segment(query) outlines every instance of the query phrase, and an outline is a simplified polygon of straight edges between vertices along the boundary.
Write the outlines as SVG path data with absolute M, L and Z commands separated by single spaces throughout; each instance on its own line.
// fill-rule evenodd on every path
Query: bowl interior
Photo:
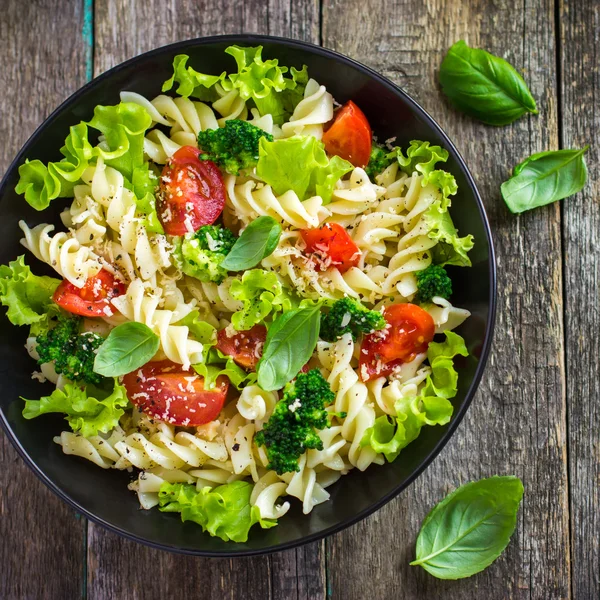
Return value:
M 131 477 L 128 473 L 101 469 L 81 459 L 65 456 L 51 438 L 68 426 L 60 416 L 46 416 L 29 422 L 22 419 L 20 397 L 37 398 L 50 390 L 30 378 L 35 366 L 24 349 L 27 328 L 15 329 L 4 316 L 0 317 L 0 407 L 8 434 L 29 463 L 45 483 L 89 517 L 139 541 L 184 552 L 214 555 L 258 553 L 282 548 L 321 537 L 364 517 L 408 485 L 431 461 L 455 429 L 473 395 L 487 357 L 493 322 L 495 285 L 490 235 L 485 215 L 472 180 L 460 156 L 441 130 L 413 101 L 386 80 L 358 64 L 323 49 L 298 42 L 258 36 L 228 36 L 181 43 L 142 55 L 104 74 L 71 97 L 35 133 L 7 173 L 0 192 L 0 265 L 23 253 L 18 219 L 25 219 L 30 225 L 42 222 L 59 223 L 59 214 L 69 200 L 56 200 L 46 212 L 38 213 L 13 191 L 18 178 L 17 167 L 25 159 L 58 160 L 69 126 L 90 119 L 96 104 L 118 104 L 120 90 L 136 91 L 151 99 L 160 92 L 162 82 L 171 76 L 173 56 L 182 52 L 191 55 L 190 64 L 202 72 L 219 73 L 234 66 L 233 59 L 222 51 L 230 44 L 264 45 L 263 57 L 278 57 L 280 64 L 298 67 L 307 64 L 310 76 L 326 86 L 340 103 L 352 98 L 363 109 L 380 140 L 396 136 L 400 145 L 416 138 L 446 147 L 451 153 L 446 168 L 454 174 L 460 187 L 450 212 L 461 234 L 472 233 L 476 241 L 471 269 L 452 269 L 454 288 L 453 303 L 472 311 L 472 316 L 459 330 L 472 354 L 460 366 L 459 391 L 455 401 L 455 416 L 449 426 L 424 428 L 419 438 L 405 449 L 395 463 L 371 467 L 365 472 L 353 471 L 330 488 L 331 500 L 316 507 L 310 515 L 302 515 L 300 503 L 294 500 L 292 509 L 273 530 L 254 529 L 246 544 L 225 543 L 202 532 L 195 524 L 180 522 L 178 515 L 140 510 L 136 495 L 126 489 Z M 30 255 L 28 261 L 37 273 L 49 272 Z

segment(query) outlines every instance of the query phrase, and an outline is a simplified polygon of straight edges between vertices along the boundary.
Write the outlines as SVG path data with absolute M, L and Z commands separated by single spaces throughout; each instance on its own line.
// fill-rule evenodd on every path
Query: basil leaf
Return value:
M 513 476 L 495 476 L 490 478 L 468 483 L 460 487 L 435 506 L 424 521 L 416 543 L 416 559 L 410 565 L 420 565 L 433 576 L 442 579 L 458 579 L 468 577 L 485 569 L 501 554 L 508 544 L 516 525 L 517 512 L 523 495 L 523 486 L 521 481 Z
M 257 365 L 258 381 L 259 386 L 267 391 L 271 391 L 280 389 L 294 378 L 310 358 L 317 344 L 320 321 L 320 304 L 291 310 L 278 317 L 269 327 L 261 359 Z
M 159 337 L 145 324 L 134 322 L 128 322 L 114 328 L 99 349 L 94 362 L 94 371 L 107 377 L 117 377 L 129 373 L 142 366 L 152 359 L 158 350 L 160 343 Z
M 505 202 L 512 213 L 519 213 L 563 199 L 580 191 L 586 183 L 587 177 L 587 167 L 585 162 L 584 155 L 589 146 L 582 149 L 570 149 L 542 152 L 534 154 L 518 165 L 514 169 L 512 177 L 501 185 L 501 191 Z
M 524 80 L 511 64 L 503 59 L 480 49 L 470 48 L 462 39 L 450 48 L 440 67 L 439 78 L 443 91 L 457 108 L 485 123 L 498 126 L 509 124 L 528 112 L 538 114 L 536 103 Z
M 281 226 L 276 220 L 269 216 L 261 216 L 249 224 L 235 243 L 230 251 L 222 262 L 220 266 L 229 271 L 240 271 L 249 269 L 259 264 L 261 260 L 270 255 L 278 245 L 282 230 Z

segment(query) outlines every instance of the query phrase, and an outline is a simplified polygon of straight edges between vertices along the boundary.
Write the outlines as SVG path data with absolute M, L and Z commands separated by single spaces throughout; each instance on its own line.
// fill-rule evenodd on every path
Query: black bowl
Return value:
M 173 56 L 182 52 L 191 55 L 190 64 L 203 72 L 218 73 L 233 67 L 233 59 L 222 51 L 231 44 L 264 46 L 263 56 L 277 57 L 284 66 L 308 66 L 310 76 L 326 86 L 340 103 L 352 98 L 363 109 L 380 140 L 395 136 L 401 146 L 416 138 L 444 146 L 451 155 L 446 168 L 454 174 L 460 189 L 450 212 L 461 234 L 472 233 L 477 241 L 472 254 L 473 268 L 453 270 L 454 304 L 469 309 L 473 314 L 459 330 L 471 351 L 471 358 L 461 364 L 454 418 L 446 427 L 425 427 L 418 439 L 407 447 L 395 463 L 370 467 L 364 474 L 354 470 L 330 488 L 331 500 L 316 507 L 310 515 L 303 515 L 298 502 L 273 530 L 253 529 L 247 544 L 226 543 L 203 533 L 196 524 L 180 522 L 179 515 L 140 510 L 136 495 L 126 489 L 130 478 L 126 472 L 103 470 L 85 460 L 65 455 L 51 439 L 67 426 L 60 416 L 45 416 L 32 421 L 23 420 L 21 397 L 40 398 L 42 387 L 30 378 L 33 365 L 24 348 L 26 329 L 18 330 L 0 316 L 0 404 L 3 427 L 23 459 L 50 489 L 88 518 L 124 536 L 161 549 L 206 556 L 239 556 L 282 550 L 332 534 L 371 514 L 411 484 L 443 448 L 463 417 L 481 379 L 491 343 L 495 312 L 495 266 L 490 230 L 479 193 L 463 159 L 441 128 L 410 96 L 379 74 L 348 58 L 316 46 L 292 40 L 258 35 L 217 36 L 178 43 L 143 54 L 110 70 L 83 87 L 60 106 L 31 137 L 8 170 L 0 187 L 0 265 L 22 253 L 18 220 L 24 217 L 30 225 L 43 221 L 58 222 L 58 214 L 67 202 L 56 201 L 42 215 L 32 209 L 14 191 L 18 178 L 18 166 L 26 159 L 59 160 L 59 151 L 71 125 L 90 119 L 96 104 L 118 104 L 120 90 L 132 90 L 151 98 L 160 93 L 161 83 L 171 76 Z M 43 272 L 43 265 L 35 264 L 34 271 Z

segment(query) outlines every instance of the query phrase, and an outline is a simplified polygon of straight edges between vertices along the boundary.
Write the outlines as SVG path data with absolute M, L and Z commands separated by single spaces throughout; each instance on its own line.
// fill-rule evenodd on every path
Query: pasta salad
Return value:
M 91 120 L 71 126 L 58 162 L 25 161 L 16 190 L 38 211 L 63 201 L 62 225 L 21 223 L 23 245 L 35 258 L 51 266 L 59 278 L 33 274 L 23 255 L 0 268 L 0 299 L 12 324 L 29 327 L 26 349 L 39 366 L 32 377 L 56 384 L 50 395 L 23 401 L 26 420 L 48 413 L 64 414 L 68 426 L 54 441 L 67 453 L 105 469 L 128 470 L 142 508 L 177 513 L 226 541 L 246 542 L 251 526 L 274 527 L 297 500 L 306 514 L 329 498 L 328 488 L 344 474 L 397 459 L 424 427 L 449 423 L 459 380 L 453 358 L 468 354 L 462 337 L 453 331 L 470 313 L 451 304 L 452 284 L 447 267 L 469 267 L 473 236 L 460 237 L 447 210 L 458 187 L 453 176 L 442 168 L 449 152 L 426 141 L 413 140 L 406 148 L 374 139 L 367 117 L 351 99 L 342 105 L 303 68 L 280 66 L 277 59 L 262 59 L 262 49 L 233 46 L 226 50 L 238 68 L 214 76 L 194 70 L 185 54 L 174 58 L 173 75 L 154 99 L 124 90 L 117 106 L 97 106 Z

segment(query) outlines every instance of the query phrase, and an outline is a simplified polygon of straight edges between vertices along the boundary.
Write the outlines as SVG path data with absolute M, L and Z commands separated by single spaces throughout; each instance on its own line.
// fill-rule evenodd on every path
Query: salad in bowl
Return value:
M 89 120 L 70 127 L 61 151 L 64 159 L 46 164 L 32 157 L 20 166 L 16 190 L 36 211 L 61 203 L 61 225 L 21 221 L 25 254 L 0 267 L 0 299 L 11 322 L 27 331 L 26 348 L 35 363 L 33 378 L 56 384 L 50 395 L 22 400 L 26 420 L 57 412 L 65 416 L 65 430 L 54 439 L 64 453 L 104 469 L 127 470 L 142 509 L 177 513 L 223 541 L 245 542 L 252 527 L 274 528 L 295 501 L 306 515 L 329 498 L 328 488 L 351 471 L 402 459 L 402 450 L 419 436 L 422 428 L 450 423 L 458 387 L 457 357 L 469 354 L 462 336 L 453 331 L 469 317 L 469 311 L 452 304 L 451 267 L 469 267 L 473 236 L 460 236 L 449 213 L 457 182 L 444 168 L 449 152 L 422 139 L 400 148 L 394 138 L 375 140 L 367 117 L 351 99 L 342 105 L 303 68 L 281 66 L 276 58 L 262 58 L 262 47 L 230 46 L 225 52 L 233 57 L 231 71 L 207 75 L 183 53 L 175 57 L 172 76 L 154 99 L 123 89 L 119 105 L 97 106 Z M 36 275 L 38 260 L 50 265 L 57 276 Z

